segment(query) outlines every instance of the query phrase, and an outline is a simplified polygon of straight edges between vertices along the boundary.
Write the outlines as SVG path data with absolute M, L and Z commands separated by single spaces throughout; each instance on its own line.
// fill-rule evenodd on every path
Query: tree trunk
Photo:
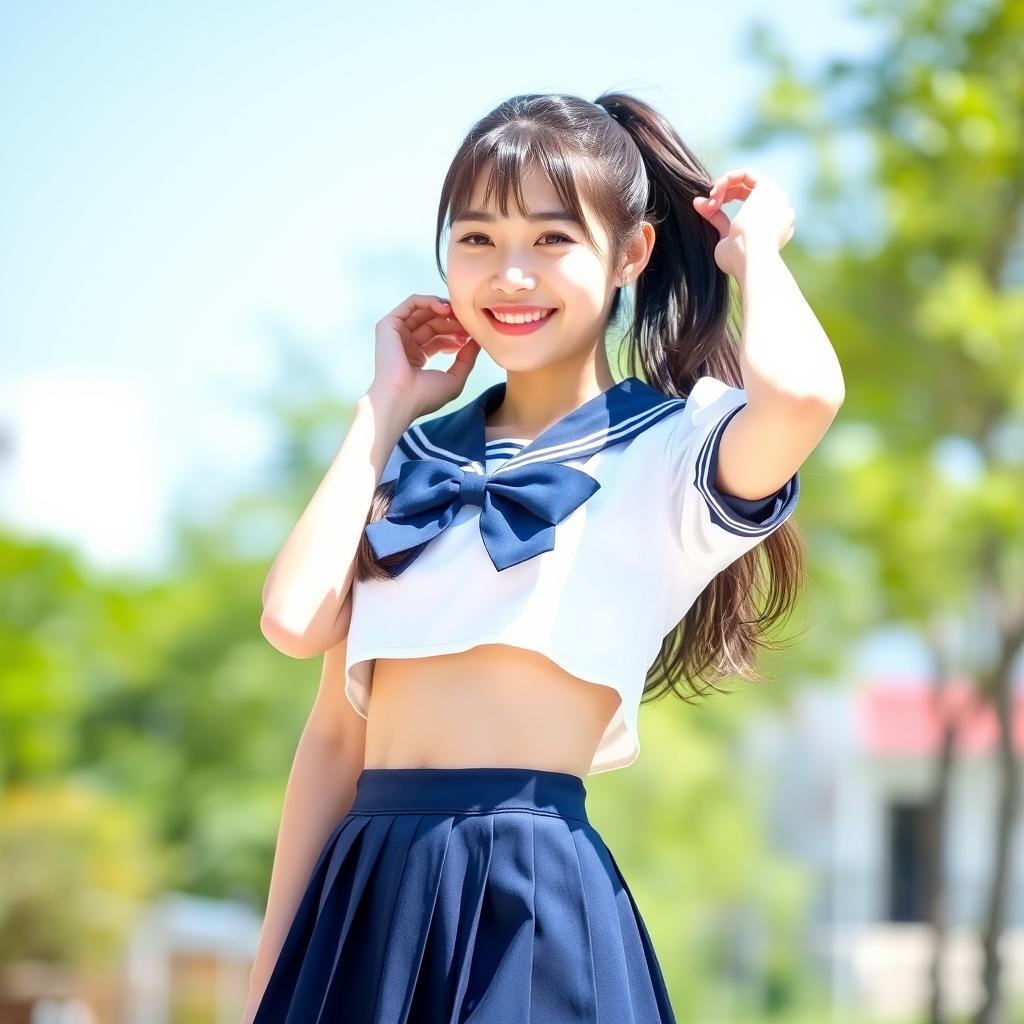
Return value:
M 933 633 L 932 649 L 935 657 L 934 696 L 937 719 L 941 724 L 941 744 L 937 759 L 933 790 L 928 806 L 929 841 L 926 845 L 928 860 L 926 864 L 927 908 L 927 921 L 931 929 L 933 943 L 929 974 L 929 1024 L 945 1024 L 942 982 L 945 947 L 949 922 L 944 873 L 946 857 L 946 824 L 951 779 L 954 762 L 954 744 L 959 723 L 947 702 L 949 687 L 949 661 L 943 649 L 941 628 Z
M 983 975 L 984 997 L 976 1018 L 976 1024 L 1004 1024 L 1005 1012 L 1000 985 L 1001 973 L 998 945 L 1006 926 L 1006 910 L 1013 834 L 1019 807 L 1019 787 L 1013 747 L 1013 715 L 1014 693 L 1012 670 L 1014 661 L 1024 640 L 1024 617 L 1019 616 L 1010 624 L 1002 604 L 1001 641 L 1000 658 L 993 677 L 994 702 L 999 726 L 997 761 L 1000 788 L 997 813 L 993 870 L 982 939 L 984 955 Z

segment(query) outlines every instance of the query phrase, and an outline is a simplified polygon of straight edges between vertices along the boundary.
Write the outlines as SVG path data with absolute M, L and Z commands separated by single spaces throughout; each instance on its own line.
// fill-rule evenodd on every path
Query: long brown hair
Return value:
M 510 196 L 523 216 L 526 211 L 520 184 L 528 168 L 538 164 L 567 208 L 581 220 L 590 246 L 597 248 L 579 199 L 581 192 L 610 237 L 611 266 L 618 266 L 630 237 L 646 219 L 656 226 L 656 240 L 647 264 L 635 283 L 635 308 L 624 339 L 630 372 L 668 396 L 685 398 L 700 376 L 711 375 L 734 387 L 743 387 L 736 334 L 730 325 L 730 281 L 714 260 L 718 230 L 692 208 L 693 197 L 707 194 L 713 182 L 705 168 L 664 117 L 638 98 L 612 91 L 591 102 L 566 94 L 523 94 L 506 100 L 471 127 L 455 156 L 444 181 L 438 209 L 435 254 L 442 279 L 447 280 L 441 258 L 442 232 L 468 203 L 480 169 L 492 160 L 485 196 L 496 194 L 501 215 L 508 216 Z M 685 681 L 696 696 L 718 688 L 715 681 L 733 674 L 754 682 L 765 679 L 755 669 L 756 647 L 778 647 L 763 638 L 769 627 L 792 612 L 804 574 L 805 551 L 802 536 L 790 519 L 713 578 L 676 628 L 667 635 L 647 677 L 643 698 L 652 700 L 671 690 L 687 701 Z M 364 534 L 356 556 L 355 578 L 385 578 L 401 554 L 377 561 Z M 366 522 L 386 516 L 395 483 L 379 485 Z M 610 307 L 608 325 L 622 314 L 623 290 L 617 290 Z M 764 599 L 759 612 L 755 598 Z

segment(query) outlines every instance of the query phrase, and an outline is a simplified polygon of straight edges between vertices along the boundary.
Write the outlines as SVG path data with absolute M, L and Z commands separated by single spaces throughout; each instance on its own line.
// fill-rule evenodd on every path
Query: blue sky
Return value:
M 751 159 L 728 149 L 729 138 L 765 83 L 741 45 L 744 29 L 769 9 L 772 27 L 803 66 L 871 45 L 869 32 L 839 2 L 703 5 L 641 1 L 631 5 L 571 2 L 520 9 L 488 3 L 342 5 L 326 3 L 7 5 L 0 11 L 0 117 L 7 156 L 0 166 L 0 423 L 10 440 L 0 456 L 0 514 L 9 530 L 69 541 L 96 567 L 160 569 L 171 500 L 201 509 L 252 479 L 273 443 L 272 431 L 244 396 L 272 393 L 281 373 L 272 347 L 283 333 L 330 368 L 338 397 L 355 399 L 371 381 L 374 322 L 411 292 L 443 292 L 432 251 L 437 197 L 449 160 L 471 123 L 510 94 L 562 90 L 592 99 L 610 87 L 634 93 L 662 110 L 715 174 Z M 756 165 L 782 182 L 799 205 L 800 155 L 781 150 L 758 158 Z M 474 394 L 503 375 L 482 354 L 466 390 Z

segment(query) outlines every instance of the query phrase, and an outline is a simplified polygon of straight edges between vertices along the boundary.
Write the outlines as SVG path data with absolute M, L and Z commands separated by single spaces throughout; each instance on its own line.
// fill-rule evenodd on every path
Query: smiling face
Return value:
M 508 218 L 502 216 L 493 200 L 485 207 L 484 194 L 489 168 L 487 164 L 478 177 L 466 209 L 452 224 L 447 257 L 448 291 L 457 319 L 502 368 L 520 372 L 536 369 L 561 360 L 587 357 L 597 345 L 603 345 L 606 318 L 619 279 L 611 267 L 607 234 L 584 204 L 588 225 L 601 252 L 591 247 L 580 225 L 571 221 L 551 183 L 534 167 L 521 184 L 525 208 L 536 220 L 524 219 L 512 203 Z M 533 328 L 500 329 L 490 311 L 520 307 L 555 311 Z

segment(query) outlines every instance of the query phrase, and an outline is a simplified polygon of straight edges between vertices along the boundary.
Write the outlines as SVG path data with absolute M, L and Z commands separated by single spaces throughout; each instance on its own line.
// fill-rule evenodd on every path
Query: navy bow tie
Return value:
M 479 528 L 483 543 L 496 569 L 501 570 L 554 548 L 555 526 L 597 491 L 601 484 L 581 470 L 548 461 L 518 466 L 500 474 L 480 472 L 473 467 L 458 467 L 442 460 L 414 460 L 402 464 L 387 518 L 367 525 L 365 532 L 378 558 L 422 547 L 447 528 L 463 504 L 480 506 Z M 403 570 L 411 559 L 400 565 Z
M 480 506 L 479 526 L 481 538 L 495 568 L 500 571 L 554 548 L 556 526 L 601 488 L 599 482 L 582 470 L 562 464 L 566 460 L 586 457 L 608 446 L 626 442 L 665 416 L 681 411 L 686 401 L 666 396 L 636 377 L 629 377 L 580 406 L 490 473 L 486 473 L 485 417 L 502 403 L 506 385 L 501 381 L 458 410 L 412 426 L 402 436 L 398 444 L 409 460 L 401 464 L 387 516 L 364 527 L 367 539 L 378 559 L 405 552 L 407 556 L 388 571 L 398 577 L 434 538 L 447 529 L 463 505 Z

